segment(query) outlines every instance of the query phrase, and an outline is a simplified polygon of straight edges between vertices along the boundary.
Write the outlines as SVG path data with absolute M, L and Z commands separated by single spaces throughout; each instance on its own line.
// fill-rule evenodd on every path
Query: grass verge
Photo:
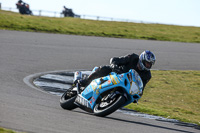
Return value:
M 175 119 L 185 122 L 194 123 L 200 125 L 200 71 L 152 71 L 152 78 L 145 88 L 144 94 L 140 101 L 139 100 L 139 105 L 133 104 L 126 106 L 126 108 L 135 110 L 141 112 L 153 115 L 162 116 L 166 118 Z
M 0 126 L 0 133 L 19 133 L 21 132 L 17 132 L 9 129 L 1 128 Z
M 137 23 L 119 22 L 101 21 L 87 20 L 76 18 L 58 18 L 46 17 L 32 16 L 22 15 L 18 13 L 0 10 L 0 29 L 15 30 L 27 31 L 42 32 L 52 33 L 69 34 L 77 35 L 96 36 L 108 37 L 123 38 L 138 39 L 153 40 L 172 41 L 185 42 L 189 42 L 200 43 L 200 27 L 194 27 L 178 26 L 172 25 L 150 24 Z

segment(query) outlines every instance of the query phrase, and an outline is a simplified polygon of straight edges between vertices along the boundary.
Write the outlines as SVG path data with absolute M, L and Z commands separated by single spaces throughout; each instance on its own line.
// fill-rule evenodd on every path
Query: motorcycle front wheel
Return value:
M 75 91 L 67 90 L 62 96 L 60 99 L 60 105 L 63 109 L 70 110 L 77 108 L 77 106 L 78 105 L 74 104 L 74 102 L 77 96 L 77 92 Z
M 102 100 L 105 98 L 102 98 L 95 106 L 93 111 L 94 115 L 103 117 L 108 115 L 114 112 L 122 106 L 125 102 L 125 97 L 121 95 L 116 95 L 112 100 L 106 101 Z M 105 95 L 104 97 L 106 97 Z

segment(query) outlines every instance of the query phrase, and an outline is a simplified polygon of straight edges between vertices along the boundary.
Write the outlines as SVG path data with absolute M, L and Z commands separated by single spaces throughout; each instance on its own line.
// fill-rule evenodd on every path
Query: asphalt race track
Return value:
M 32 74 L 53 71 L 82 69 L 87 70 L 91 70 L 94 66 L 107 65 L 111 57 L 116 56 L 122 56 L 134 52 L 138 54 L 147 48 L 156 54 L 157 61 L 153 69 L 172 70 L 200 70 L 200 44 L 190 43 L 151 41 L 124 39 L 93 37 L 79 36 L 52 34 L 11 31 L 0 30 L 0 113 L 0 127 L 2 127 L 30 133 L 96 133 L 128 133 L 132 132 L 145 133 L 149 133 L 153 132 L 158 133 L 199 133 L 200 129 L 197 129 L 186 124 L 179 124 L 170 122 L 166 122 L 148 119 L 116 112 L 104 118 L 93 116 L 79 109 L 72 111 L 67 111 L 62 109 L 59 104 L 59 97 L 51 94 L 41 92 L 29 86 L 23 82 L 24 78 Z

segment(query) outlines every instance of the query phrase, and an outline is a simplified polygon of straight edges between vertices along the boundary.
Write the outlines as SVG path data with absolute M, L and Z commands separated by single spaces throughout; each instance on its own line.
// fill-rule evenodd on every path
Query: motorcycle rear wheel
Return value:
M 62 96 L 60 99 L 60 106 L 64 109 L 68 110 L 72 110 L 76 108 L 78 107 L 76 106 L 78 105 L 74 104 L 74 102 L 77 96 L 77 92 L 75 91 L 67 90 Z
M 94 115 L 102 117 L 106 116 L 114 112 L 122 106 L 125 102 L 125 97 L 121 95 L 116 95 L 116 96 L 110 103 L 101 101 L 95 105 L 93 112 L 94 112 Z

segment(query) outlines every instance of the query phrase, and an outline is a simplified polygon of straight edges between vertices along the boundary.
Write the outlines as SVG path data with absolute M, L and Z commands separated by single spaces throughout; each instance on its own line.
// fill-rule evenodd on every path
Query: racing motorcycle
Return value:
M 17 9 L 19 9 L 19 13 L 23 14 L 32 15 L 33 15 L 33 14 L 29 7 L 29 4 L 27 4 L 21 1 L 18 1 L 18 3 L 16 3 Z
M 127 105 L 135 101 L 137 101 L 141 98 L 139 94 L 141 94 L 143 89 L 143 83 L 141 78 L 137 72 L 133 69 L 126 73 L 118 74 L 114 72 L 112 72 L 108 75 L 107 76 L 95 79 L 86 87 L 81 87 L 78 83 L 74 86 L 73 86 L 69 89 L 61 96 L 60 100 L 60 104 L 62 108 L 68 110 L 72 110 L 78 107 L 84 110 L 97 116 L 103 117 L 108 115 L 114 112 L 118 109 Z M 82 71 L 78 71 L 74 73 L 74 80 L 81 79 L 82 77 Z M 94 68 L 92 72 L 94 72 L 96 68 Z

